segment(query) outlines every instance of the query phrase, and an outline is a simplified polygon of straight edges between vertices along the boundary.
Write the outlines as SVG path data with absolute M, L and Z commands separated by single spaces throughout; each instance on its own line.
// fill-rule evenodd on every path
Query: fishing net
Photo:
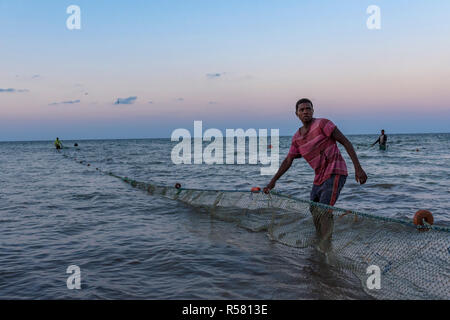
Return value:
M 150 194 L 160 196 L 179 201 L 201 209 L 215 218 L 227 221 L 254 232 L 267 232 L 270 239 L 292 247 L 313 247 L 323 253 L 330 264 L 354 273 L 360 280 L 363 288 L 368 294 L 378 299 L 450 299 L 450 228 L 424 223 L 423 227 L 417 226 L 408 220 L 390 218 L 339 208 L 295 198 L 274 192 L 267 194 L 260 192 L 240 191 L 184 189 L 179 185 L 171 187 L 155 185 L 138 181 L 96 168 L 95 169 L 121 180 Z M 372 272 L 368 272 L 369 266 L 377 266 L 379 271 L 380 287 L 374 286 L 371 278 Z

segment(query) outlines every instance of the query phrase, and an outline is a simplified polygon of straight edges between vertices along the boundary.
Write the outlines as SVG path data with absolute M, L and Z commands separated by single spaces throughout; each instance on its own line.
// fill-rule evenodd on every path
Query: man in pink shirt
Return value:
M 267 186 L 264 189 L 265 194 L 275 187 L 276 182 L 291 166 L 294 159 L 302 157 L 308 162 L 315 172 L 315 177 L 312 190 L 310 196 L 311 201 L 325 204 L 333 206 L 337 200 L 340 192 L 345 183 L 348 174 L 346 164 L 337 146 L 336 141 L 344 146 L 354 165 L 356 181 L 363 185 L 366 182 L 367 176 L 360 164 L 357 156 L 351 143 L 330 120 L 319 118 L 313 118 L 314 111 L 312 102 L 308 99 L 300 99 L 296 105 L 296 114 L 304 125 L 294 134 L 289 152 L 286 158 L 282 163 L 278 171 Z M 318 232 L 321 236 L 327 237 L 331 237 L 332 225 L 332 213 L 326 210 L 314 210 L 311 208 L 315 225 Z

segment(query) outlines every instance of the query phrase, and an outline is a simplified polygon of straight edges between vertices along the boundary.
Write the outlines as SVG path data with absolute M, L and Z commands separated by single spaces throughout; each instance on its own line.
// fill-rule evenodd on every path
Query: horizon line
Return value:
M 66 139 L 59 139 L 62 141 L 89 141 L 112 140 L 157 140 L 165 139 L 170 140 L 170 137 L 154 137 L 152 138 L 88 138 L 76 139 L 72 138 Z M 420 132 L 418 133 L 390 133 L 387 135 L 405 135 L 436 134 L 450 134 L 450 132 Z M 38 140 L 0 140 L 0 143 L 17 142 L 53 142 L 53 140 L 42 140 L 36 139 Z M 377 135 L 380 133 L 367 133 L 361 134 L 353 133 L 351 134 L 343 134 L 346 136 L 351 136 L 372 135 Z M 281 135 L 278 137 L 292 137 L 292 135 Z M 190 138 L 195 138 L 194 136 Z

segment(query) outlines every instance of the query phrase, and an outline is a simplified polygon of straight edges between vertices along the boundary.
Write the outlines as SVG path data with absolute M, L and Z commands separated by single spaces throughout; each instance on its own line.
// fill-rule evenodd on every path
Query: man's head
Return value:
M 381 134 L 384 135 L 385 131 L 383 130 L 381 130 Z
M 310 99 L 302 98 L 296 104 L 296 114 L 302 122 L 303 124 L 308 123 L 312 120 L 313 114 L 314 113 L 313 104 Z

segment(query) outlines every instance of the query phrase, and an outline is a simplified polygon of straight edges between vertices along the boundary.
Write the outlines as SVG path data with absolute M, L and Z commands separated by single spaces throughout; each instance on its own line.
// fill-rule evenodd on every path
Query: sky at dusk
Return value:
M 379 133 L 380 128 L 390 133 L 450 132 L 450 0 L 384 1 L 371 0 L 325 1 L 258 0 L 108 1 L 104 0 L 38 1 L 0 0 L 0 141 L 68 139 L 139 138 L 168 138 L 177 127 L 193 131 L 193 120 L 203 120 L 203 128 L 256 128 L 279 129 L 281 135 L 292 135 L 301 124 L 294 114 L 296 101 L 304 96 L 314 102 L 315 116 L 331 119 L 346 134 Z M 66 22 L 70 15 L 65 11 L 72 4 L 81 8 L 81 29 L 68 30 Z M 366 11 L 369 5 L 379 6 L 381 29 L 369 30 L 366 23 L 370 15 Z

